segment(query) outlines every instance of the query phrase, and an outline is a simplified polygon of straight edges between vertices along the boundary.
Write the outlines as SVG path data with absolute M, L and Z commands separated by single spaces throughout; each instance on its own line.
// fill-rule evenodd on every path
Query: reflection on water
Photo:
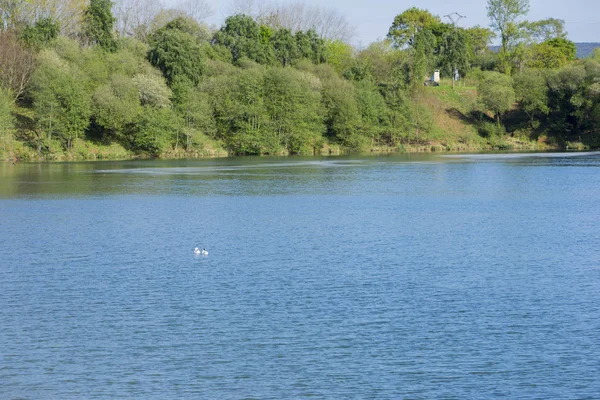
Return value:
M 378 157 L 365 157 L 357 159 L 339 157 L 331 158 L 300 158 L 254 157 L 199 160 L 94 162 L 70 163 L 21 163 L 14 165 L 7 163 L 0 164 L 0 197 L 55 196 L 99 196 L 119 194 L 163 194 L 182 195 L 241 194 L 254 195 L 258 194 L 315 193 L 327 194 L 328 192 L 343 191 L 347 193 L 368 193 L 372 190 L 379 191 L 378 185 L 371 185 L 370 181 L 355 187 L 351 183 L 366 174 L 376 181 L 381 181 L 380 171 L 398 173 L 382 179 L 393 185 L 401 175 L 416 175 L 425 180 L 435 179 L 442 173 L 442 181 L 447 173 L 473 170 L 472 163 L 496 163 L 500 168 L 488 167 L 487 173 L 511 172 L 501 166 L 515 163 L 526 166 L 580 166 L 591 167 L 600 165 L 598 152 L 576 153 L 473 154 L 443 155 L 428 154 L 394 155 Z

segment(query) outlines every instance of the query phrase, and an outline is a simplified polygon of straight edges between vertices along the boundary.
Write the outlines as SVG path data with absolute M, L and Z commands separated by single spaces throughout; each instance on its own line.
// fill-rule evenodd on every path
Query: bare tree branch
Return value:
M 311 6 L 301 1 L 285 4 L 274 2 L 267 2 L 263 0 L 233 0 L 231 4 L 230 11 L 232 14 L 236 13 L 249 15 L 255 19 L 260 23 L 270 26 L 276 29 L 285 28 L 292 30 L 292 32 L 300 31 L 315 30 L 323 39 L 348 41 L 352 39 L 355 33 L 354 27 L 347 21 L 346 17 L 335 9 L 316 6 Z
M 28 50 L 23 48 L 20 44 L 16 35 L 13 31 L 0 32 L 0 87 L 11 91 L 15 95 L 14 100 L 18 99 L 24 92 L 28 85 L 36 65 L 34 55 Z

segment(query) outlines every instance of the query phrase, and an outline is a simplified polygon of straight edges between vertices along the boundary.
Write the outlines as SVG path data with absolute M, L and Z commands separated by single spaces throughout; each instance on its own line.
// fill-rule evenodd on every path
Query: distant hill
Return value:
M 600 47 L 600 42 L 586 42 L 584 43 L 575 43 L 577 49 L 576 56 L 578 58 L 583 58 L 587 57 L 592 53 L 593 49 Z M 494 52 L 498 52 L 501 46 L 492 46 L 488 47 Z
M 591 54 L 594 49 L 600 47 L 600 43 L 598 42 L 593 43 L 589 42 L 591 43 L 576 43 L 577 49 L 577 58 L 583 58 L 587 57 Z

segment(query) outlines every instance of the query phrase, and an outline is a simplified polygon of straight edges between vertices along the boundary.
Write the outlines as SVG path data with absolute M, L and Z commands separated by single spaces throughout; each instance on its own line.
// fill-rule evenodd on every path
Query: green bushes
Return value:
M 147 156 L 221 154 L 224 148 L 229 154 L 312 154 L 322 151 L 359 151 L 363 150 L 467 148 L 472 143 L 506 148 L 508 135 L 534 138 L 548 133 L 548 143 L 584 142 L 584 146 L 600 145 L 600 52 L 587 60 L 573 61 L 573 45 L 561 35 L 540 39 L 527 46 L 515 46 L 500 55 L 490 53 L 486 47 L 493 32 L 483 28 L 462 29 L 445 24 L 425 10 L 411 9 L 397 17 L 390 32 L 390 39 L 377 42 L 360 51 L 340 40 L 323 40 L 318 32 L 294 30 L 279 25 L 274 15 L 260 21 L 244 15 L 231 15 L 217 32 L 178 13 L 166 12 L 145 27 L 136 27 L 144 41 L 125 36 L 115 37 L 109 1 L 95 0 L 87 6 L 77 41 L 58 34 L 58 25 L 53 19 L 32 19 L 20 31 L 4 31 L 0 45 L 0 138 L 5 158 L 9 148 L 27 158 L 33 155 L 52 158 L 71 157 L 92 158 L 128 155 Z M 468 74 L 468 89 L 463 83 L 453 92 L 446 83 L 455 67 Z M 423 87 L 423 79 L 435 69 L 442 70 L 442 88 Z M 551 20 L 527 25 L 533 31 L 549 24 Z M 13 110 L 28 110 L 27 115 L 14 120 Z M 496 71 L 514 72 L 511 76 Z

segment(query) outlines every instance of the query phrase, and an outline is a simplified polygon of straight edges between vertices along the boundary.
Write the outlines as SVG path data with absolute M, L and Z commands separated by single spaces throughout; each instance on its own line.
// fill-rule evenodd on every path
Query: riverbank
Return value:
M 415 96 L 413 106 L 420 110 L 419 117 L 412 122 L 418 128 L 398 137 L 391 138 L 376 136 L 369 142 L 362 142 L 358 146 L 347 147 L 332 138 L 324 138 L 316 142 L 312 149 L 305 150 L 301 155 L 341 155 L 355 153 L 403 153 L 515 151 L 586 150 L 594 148 L 579 141 L 570 142 L 558 139 L 563 135 L 554 136 L 548 133 L 548 127 L 534 130 L 527 127 L 527 117 L 518 112 L 509 113 L 508 125 L 512 131 L 507 131 L 506 125 L 498 126 L 478 103 L 476 81 L 466 79 L 452 89 L 451 82 L 442 80 L 440 87 L 426 87 Z M 15 113 L 18 123 L 14 132 L 0 136 L 0 161 L 80 161 L 146 159 L 150 158 L 167 159 L 223 157 L 242 155 L 229 149 L 226 141 L 212 138 L 200 133 L 196 133 L 189 147 L 166 145 L 159 151 L 144 153 L 126 148 L 118 138 L 97 140 L 92 132 L 84 138 L 73 139 L 70 150 L 58 139 L 38 138 L 33 116 L 30 109 L 15 106 Z M 287 156 L 293 154 L 284 146 L 263 155 Z

